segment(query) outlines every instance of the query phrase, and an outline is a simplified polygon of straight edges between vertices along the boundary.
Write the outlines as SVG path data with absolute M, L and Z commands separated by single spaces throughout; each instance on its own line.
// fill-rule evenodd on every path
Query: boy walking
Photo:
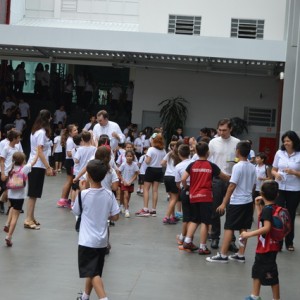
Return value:
M 81 300 L 88 300 L 92 290 L 94 288 L 97 295 L 100 300 L 108 300 L 106 295 L 101 277 L 104 264 L 104 259 L 108 242 L 108 224 L 106 220 L 117 221 L 119 217 L 119 207 L 114 194 L 101 186 L 101 182 L 104 178 L 107 172 L 107 166 L 100 161 L 95 159 L 90 161 L 87 165 L 87 179 L 90 185 L 89 189 L 81 191 L 82 213 L 79 205 L 78 196 L 73 207 L 74 214 L 78 216 L 81 214 L 81 220 L 79 236 L 78 258 L 79 272 L 80 278 L 86 278 L 85 289 L 84 293 L 76 299 Z
M 224 226 L 224 237 L 221 249 L 221 252 L 214 256 L 206 258 L 207 262 L 228 263 L 228 251 L 235 230 L 239 230 L 241 233 L 251 228 L 253 213 L 253 206 L 252 193 L 256 180 L 256 175 L 255 166 L 248 161 L 247 158 L 250 152 L 251 148 L 250 144 L 246 141 L 240 141 L 236 147 L 236 156 L 239 161 L 233 168 L 229 185 L 222 203 L 217 209 L 220 214 L 224 214 L 226 206 L 227 208 L 226 218 Z M 238 252 L 229 256 L 229 259 L 232 260 L 243 263 L 246 261 L 244 256 L 246 245 L 242 247 L 240 245 Z
M 260 295 L 259 297 L 261 285 L 271 286 L 274 300 L 280 300 L 280 292 L 277 266 L 276 259 L 277 254 L 281 247 L 279 242 L 271 239 L 272 219 L 273 210 L 275 205 L 275 200 L 278 195 L 278 182 L 271 180 L 266 180 L 261 187 L 261 195 L 255 199 L 255 205 L 258 217 L 258 229 L 250 232 L 242 232 L 240 237 L 243 239 L 247 239 L 251 237 L 258 236 L 258 241 L 256 250 L 255 261 L 252 270 L 253 285 L 251 295 L 245 298 L 245 300 L 261 300 Z

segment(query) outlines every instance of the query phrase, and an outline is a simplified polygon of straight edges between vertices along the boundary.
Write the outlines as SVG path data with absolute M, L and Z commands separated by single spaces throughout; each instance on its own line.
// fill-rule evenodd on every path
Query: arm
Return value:
M 133 184 L 133 183 L 136 179 L 139 173 L 139 171 L 136 171 L 135 173 L 127 184 L 128 184 L 129 187 L 131 184 Z
M 43 150 L 43 146 L 41 145 L 39 145 L 37 150 L 38 152 L 38 156 L 46 168 L 46 175 L 49 176 L 53 175 L 53 171 L 47 160 L 44 155 Z
M 57 147 L 57 143 L 54 143 L 52 151 L 52 157 L 54 155 L 56 147 Z
M 36 153 L 35 157 L 34 157 L 32 162 L 30 163 L 31 167 L 35 165 L 39 157 L 40 153 L 39 154 L 40 149 L 38 147 Z
M 256 230 L 247 232 L 245 231 L 241 233 L 240 237 L 243 238 L 248 238 L 261 235 L 268 234 L 266 233 L 270 232 L 272 225 L 270 221 L 264 220 L 264 226 Z
M 228 187 L 224 198 L 222 204 L 215 210 L 221 214 L 224 214 L 225 210 L 226 207 L 230 200 L 230 198 L 236 187 L 236 184 L 232 183 L 230 183 Z
M 187 180 L 190 175 L 188 175 L 190 174 L 186 171 L 185 170 L 182 176 L 181 182 L 185 190 L 186 190 L 188 189 Z M 180 187 L 180 182 L 179 185 Z
M 4 181 L 6 180 L 6 177 L 4 172 L 5 168 L 4 163 L 5 163 L 5 159 L 4 157 L 0 157 L 1 174 L 1 180 Z
M 111 216 L 109 218 L 110 221 L 117 221 L 119 218 L 119 214 Z
M 273 175 L 275 179 L 275 180 L 280 181 L 282 180 L 282 178 L 279 172 L 278 173 L 278 168 L 274 167 L 273 166 L 271 173 Z
M 73 180 L 74 183 L 76 183 L 79 179 L 80 178 L 86 173 L 86 165 L 78 174 Z
M 151 157 L 146 155 L 145 162 L 148 166 L 149 165 L 151 161 Z
M 226 174 L 221 171 L 218 177 L 222 180 L 228 182 L 230 180 L 230 176 Z

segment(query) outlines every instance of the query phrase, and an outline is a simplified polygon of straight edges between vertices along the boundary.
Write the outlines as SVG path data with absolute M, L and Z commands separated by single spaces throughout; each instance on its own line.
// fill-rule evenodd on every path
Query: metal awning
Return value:
M 59 28 L 51 28 L 11 25 L 0 25 L 0 59 L 6 59 L 25 60 L 62 63 L 111 66 L 119 68 L 124 67 L 149 68 L 163 68 L 181 70 L 234 73 L 262 76 L 273 76 L 283 71 L 286 53 L 286 43 L 282 41 L 268 41 L 224 38 L 202 37 L 134 32 L 129 32 Z

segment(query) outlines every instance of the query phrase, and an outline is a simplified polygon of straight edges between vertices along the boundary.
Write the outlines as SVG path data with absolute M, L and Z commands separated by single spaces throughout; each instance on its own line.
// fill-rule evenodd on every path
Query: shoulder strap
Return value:
M 81 190 L 78 195 L 78 199 L 80 211 L 80 216 L 82 213 L 82 203 L 81 194 Z

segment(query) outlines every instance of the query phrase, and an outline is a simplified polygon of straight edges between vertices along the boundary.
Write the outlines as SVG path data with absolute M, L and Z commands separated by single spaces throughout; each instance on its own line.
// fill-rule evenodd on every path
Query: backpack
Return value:
M 23 166 L 22 166 L 16 171 L 17 170 L 12 170 L 10 171 L 8 180 L 6 185 L 8 190 L 9 189 L 15 190 L 24 188 L 26 185 L 27 176 L 22 172 Z
M 270 234 L 272 240 L 277 241 L 279 242 L 283 240 L 286 235 L 291 231 L 291 218 L 289 213 L 287 209 L 277 205 L 270 205 L 273 211 L 272 216 L 272 226 Z

